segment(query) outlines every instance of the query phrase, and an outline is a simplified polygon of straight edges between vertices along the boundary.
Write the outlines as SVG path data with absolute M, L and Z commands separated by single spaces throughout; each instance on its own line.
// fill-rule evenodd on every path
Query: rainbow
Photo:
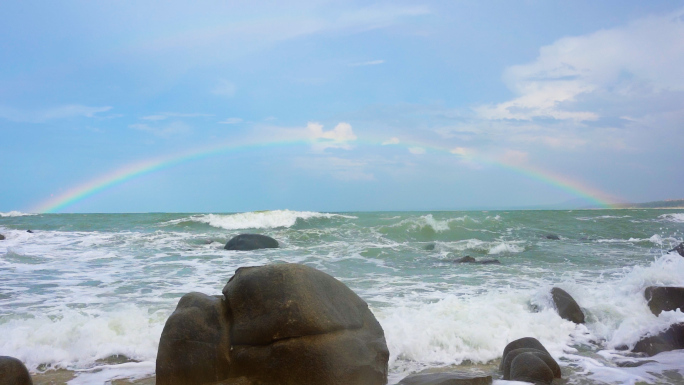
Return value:
M 169 156 L 150 159 L 127 165 L 101 176 L 74 187 L 37 205 L 31 212 L 48 213 L 55 213 L 60 212 L 77 203 L 111 188 L 131 180 L 185 163 L 195 161 L 233 152 L 241 152 L 272 147 L 304 145 L 310 145 L 317 142 L 310 140 L 276 140 L 274 141 L 222 145 L 198 149 Z M 524 176 L 531 179 L 556 187 L 572 195 L 580 197 L 603 208 L 611 208 L 619 200 L 609 194 L 589 186 L 579 181 L 534 166 L 517 164 L 477 155 L 472 151 L 459 148 L 453 149 L 420 142 L 400 142 L 396 140 L 391 142 L 355 140 L 353 146 L 397 146 L 406 148 L 410 150 L 418 148 L 426 152 L 445 153 L 454 155 L 468 161 L 492 165 Z

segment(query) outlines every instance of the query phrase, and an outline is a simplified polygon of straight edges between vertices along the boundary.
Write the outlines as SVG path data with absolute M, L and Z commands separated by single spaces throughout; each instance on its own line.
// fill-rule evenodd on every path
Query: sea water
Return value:
M 644 335 L 665 330 L 671 323 L 684 322 L 684 313 L 670 310 L 657 317 L 650 312 L 642 291 L 650 285 L 684 286 L 684 258 L 669 250 L 684 240 L 684 210 L 612 210 L 326 213 L 280 210 L 231 214 L 46 214 L 0 213 L 0 233 L 7 238 L 0 242 L 0 354 L 18 357 L 34 374 L 64 367 L 77 373 L 69 384 L 100 384 L 123 378 L 141 378 L 153 375 L 159 338 L 165 322 L 183 294 L 194 291 L 217 295 L 238 267 L 278 263 L 302 263 L 324 271 L 345 283 L 366 301 L 384 329 L 390 356 L 390 384 L 421 370 L 461 370 L 487 373 L 501 379 L 496 367 L 507 342 L 530 335 L 540 340 L 561 366 L 566 384 L 684 384 L 684 351 L 673 351 L 643 359 L 619 348 L 632 347 Z M 586 325 L 576 325 L 557 316 L 549 291 L 556 285 L 573 295 L 586 314 Z M 278 240 L 282 248 L 239 252 L 222 249 L 231 237 L 245 232 L 266 234 Z M 468 255 L 479 259 L 499 259 L 500 265 L 458 264 L 452 260 Z M 624 361 L 636 362 L 653 360 L 639 367 L 620 367 Z

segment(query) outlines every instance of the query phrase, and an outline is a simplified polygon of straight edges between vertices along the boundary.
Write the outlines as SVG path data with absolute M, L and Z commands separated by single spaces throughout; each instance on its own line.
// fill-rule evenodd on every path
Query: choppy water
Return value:
M 33 372 L 59 367 L 80 371 L 71 384 L 98 384 L 115 378 L 142 377 L 153 373 L 158 340 L 165 321 L 182 295 L 193 290 L 216 295 L 238 267 L 283 262 L 303 263 L 322 270 L 343 281 L 368 302 L 385 331 L 390 353 L 390 384 L 396 383 L 406 374 L 427 368 L 452 367 L 493 370 L 507 341 L 533 335 L 545 345 L 561 365 L 567 384 L 637 383 L 684 384 L 684 351 L 667 352 L 649 359 L 657 361 L 635 368 L 617 367 L 617 362 L 640 360 L 613 348 L 623 345 L 633 346 L 643 334 L 666 329 L 669 324 L 684 321 L 681 311 L 652 316 L 643 297 L 643 288 L 652 285 L 684 286 L 684 258 L 666 251 L 684 240 L 684 210 L 503 211 L 491 212 L 395 212 L 331 214 L 285 210 L 236 214 L 69 214 L 25 215 L 17 212 L 0 213 L 0 233 L 8 238 L 0 243 L 0 354 L 22 359 Z M 557 316 L 548 291 L 555 285 L 567 290 L 586 311 L 587 325 L 576 325 Z M 222 250 L 228 239 L 242 232 L 264 233 L 277 239 L 283 248 L 245 252 Z M 501 265 L 454 264 L 450 260 L 464 256 L 500 259 Z M 118 354 L 136 361 L 120 365 L 105 359 Z M 559 240 L 546 239 L 547 234 L 558 234 Z

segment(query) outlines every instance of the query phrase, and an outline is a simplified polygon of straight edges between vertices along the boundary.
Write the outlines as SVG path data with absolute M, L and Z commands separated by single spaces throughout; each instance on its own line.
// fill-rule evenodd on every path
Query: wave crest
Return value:
M 12 211 L 8 212 L 0 212 L 0 217 L 12 217 L 31 216 L 36 215 L 38 214 L 29 213 L 25 213 L 17 211 Z
M 306 220 L 314 218 L 342 218 L 353 219 L 357 217 L 338 214 L 323 213 L 306 211 L 274 210 L 272 211 L 261 211 L 221 215 L 223 214 L 202 214 L 166 222 L 166 224 L 178 224 L 184 222 L 190 221 L 208 224 L 213 227 L 229 230 L 248 229 L 267 229 L 274 228 L 291 227 L 295 225 L 298 219 Z

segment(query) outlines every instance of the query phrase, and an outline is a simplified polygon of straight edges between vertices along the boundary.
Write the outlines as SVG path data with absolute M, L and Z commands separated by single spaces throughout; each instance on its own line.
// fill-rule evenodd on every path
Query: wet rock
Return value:
M 428 373 L 426 374 L 417 374 L 411 375 L 401 380 L 397 385 L 487 385 L 492 384 L 492 377 L 483 375 L 478 376 L 476 375 L 471 375 L 456 373 Z
M 5 240 L 6 239 L 4 235 L 0 234 L 0 240 Z
M 643 361 L 628 361 L 616 362 L 617 367 L 626 367 L 628 368 L 637 367 L 650 363 L 658 362 L 657 361 L 651 360 L 645 360 Z
M 573 322 L 577 324 L 582 324 L 586 321 L 583 313 L 576 301 L 565 291 L 559 288 L 555 287 L 551 291 L 552 297 L 559 314 L 562 318 Z
M 229 250 L 246 251 L 267 248 L 278 248 L 279 246 L 278 242 L 271 237 L 259 234 L 241 234 L 234 237 L 228 241 L 224 248 L 224 249 Z
M 386 384 L 389 354 L 382 329 L 365 302 L 341 282 L 322 272 L 306 266 L 294 264 L 282 264 L 257 267 L 240 268 L 226 285 L 223 291 L 231 315 L 232 367 L 231 377 L 243 377 L 256 383 L 291 385 L 376 385 Z
M 230 339 L 226 305 L 223 299 L 194 292 L 185 295 L 180 299 L 176 309 L 167 320 L 160 339 L 156 364 L 156 380 L 158 385 L 193 384 L 202 384 L 215 382 L 227 378 L 230 372 Z
M 658 287 L 653 286 L 645 288 L 644 295 L 648 302 L 648 305 L 653 314 L 657 316 L 663 311 L 669 311 L 679 309 L 684 312 L 684 287 Z
M 474 258 L 469 256 L 466 256 L 459 259 L 454 260 L 451 262 L 458 263 L 463 263 L 484 264 L 500 264 L 500 261 L 493 259 L 483 260 L 479 261 Z
M 35 233 L 33 231 L 29 229 L 28 231 L 27 229 L 27 233 Z
M 13 357 L 5 356 L 0 356 L 0 383 L 4 385 L 32 385 L 33 383 L 28 371 L 24 364 L 19 360 Z
M 514 381 L 522 381 L 537 384 L 551 384 L 554 378 L 554 375 L 552 370 L 540 356 L 538 353 L 526 352 L 516 356 L 511 363 L 510 374 L 509 380 Z
M 503 380 L 512 380 L 510 375 L 512 363 L 517 356 L 526 353 L 532 353 L 542 360 L 552 372 L 554 378 L 561 378 L 561 371 L 558 364 L 548 353 L 548 352 L 533 348 L 518 348 L 510 351 L 502 360 L 503 370 Z
M 554 234 L 548 234 L 544 237 L 547 239 L 552 240 L 560 240 L 560 237 L 558 235 Z
M 670 326 L 667 330 L 656 335 L 643 338 L 638 342 L 632 350 L 633 352 L 644 353 L 649 356 L 652 356 L 662 352 L 680 349 L 684 349 L 684 323 L 679 323 Z
M 502 360 L 500 366 L 500 370 L 504 370 L 504 362 L 507 355 L 510 351 L 522 348 L 530 348 L 542 351 L 548 354 L 548 352 L 542 344 L 536 338 L 530 337 L 524 337 L 510 342 L 505 348 L 502 356 Z
M 429 243 L 431 244 L 427 244 L 424 248 L 425 250 L 430 251 L 434 250 L 435 248 L 435 244 L 433 243 Z
M 679 245 L 672 249 L 667 252 L 669 252 L 676 251 L 680 256 L 684 257 L 684 242 L 683 242 L 679 244 Z

